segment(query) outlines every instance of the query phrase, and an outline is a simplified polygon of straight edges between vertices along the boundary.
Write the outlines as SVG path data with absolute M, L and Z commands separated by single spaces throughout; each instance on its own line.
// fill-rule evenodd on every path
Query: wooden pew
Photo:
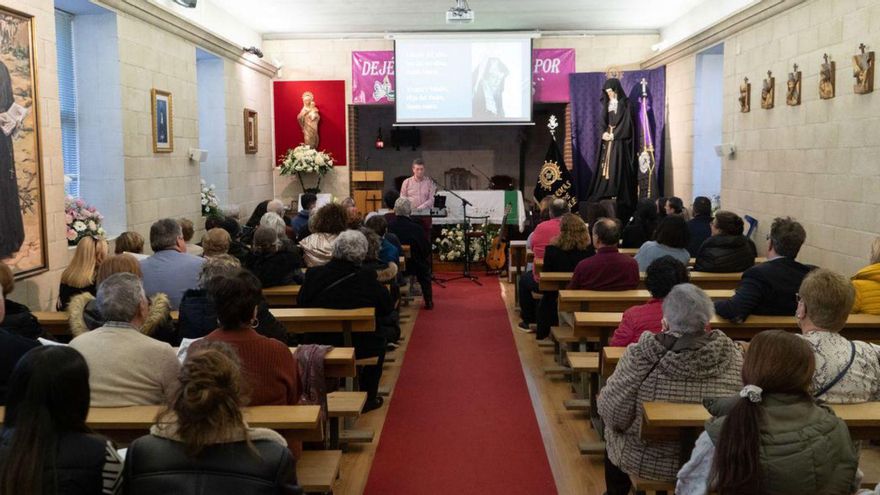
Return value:
M 691 404 L 660 402 L 643 402 L 644 411 L 640 437 L 647 440 L 666 440 L 682 438 L 683 433 L 687 433 L 694 438 L 702 431 L 705 423 L 710 417 L 709 412 L 700 404 Z M 851 436 L 856 440 L 874 440 L 880 438 L 880 402 L 869 402 L 858 404 L 834 404 L 830 406 L 834 413 L 846 423 L 850 430 Z
M 716 316 L 710 322 L 710 326 L 714 329 L 723 330 L 731 339 L 749 340 L 759 332 L 770 329 L 781 329 L 793 332 L 800 332 L 796 318 L 792 316 L 770 316 L 752 315 L 742 323 L 734 323 Z M 598 339 L 601 347 L 605 347 L 610 336 L 620 323 L 622 312 L 575 312 L 574 317 L 574 336 L 579 340 L 585 341 L 590 338 Z M 880 315 L 856 314 L 851 314 L 848 318 L 846 325 L 841 334 L 851 339 L 871 341 L 880 340 Z
M 344 310 L 319 308 L 277 308 L 270 310 L 274 317 L 287 329 L 288 333 L 342 333 L 344 337 L 344 347 L 352 347 L 352 333 L 361 332 L 371 332 L 375 330 L 375 308 L 361 308 Z
M 286 436 L 306 441 L 323 441 L 323 428 L 320 419 L 320 407 L 311 405 L 296 406 L 258 406 L 244 408 L 244 417 L 250 426 L 267 428 L 285 432 Z M 112 438 L 113 432 L 124 431 L 142 431 L 145 435 L 151 426 L 155 424 L 157 416 L 163 406 L 155 405 L 144 405 L 114 408 L 90 408 L 86 421 L 87 425 L 94 430 L 105 433 Z M 0 415 L 5 414 L 5 408 L 0 407 Z
M 574 312 L 580 311 L 585 312 L 613 312 L 624 311 L 630 307 L 646 303 L 651 297 L 650 292 L 645 289 L 634 289 L 636 290 L 616 291 L 566 290 L 560 290 L 559 295 L 559 311 Z M 713 300 L 724 300 L 734 296 L 734 290 L 710 290 L 706 291 Z
M 603 348 L 600 354 L 600 370 L 602 377 L 607 379 L 613 372 L 626 349 L 626 347 L 615 347 L 609 346 Z
M 690 272 L 690 282 L 700 287 L 705 290 L 733 290 L 738 286 L 742 275 L 741 273 L 722 273 Z M 557 291 L 566 289 L 573 275 L 571 272 L 542 272 L 540 278 L 539 285 L 539 289 L 543 291 Z M 639 288 L 644 290 L 645 273 L 640 273 L 640 283 Z
M 300 291 L 300 285 L 286 285 L 262 289 L 262 293 L 270 307 L 293 307 L 297 306 L 297 298 Z
M 526 258 L 527 254 L 526 253 L 527 249 L 526 245 L 527 241 L 523 240 L 512 240 L 509 245 L 510 245 L 509 251 L 510 255 L 509 261 L 508 280 L 509 282 L 516 283 L 524 271 L 527 263 Z
M 355 361 L 355 349 L 351 347 L 335 347 L 325 355 L 324 364 L 325 377 L 342 378 L 356 377 L 357 373 Z M 297 347 L 290 347 L 290 351 L 295 356 Z

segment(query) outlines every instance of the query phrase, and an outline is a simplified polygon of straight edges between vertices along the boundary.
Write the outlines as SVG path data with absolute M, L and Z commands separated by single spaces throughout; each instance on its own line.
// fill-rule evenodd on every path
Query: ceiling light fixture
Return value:
M 188 8 L 195 8 L 197 3 L 197 0 L 173 0 L 173 2 L 183 7 Z
M 466 0 L 456 0 L 456 5 L 448 10 L 446 13 L 446 24 L 466 24 L 473 23 L 475 18 L 473 10 L 471 10 Z
M 254 55 L 259 58 L 263 58 L 264 55 L 262 51 L 254 46 L 250 46 L 252 47 L 242 48 L 242 49 L 245 53 L 249 53 Z

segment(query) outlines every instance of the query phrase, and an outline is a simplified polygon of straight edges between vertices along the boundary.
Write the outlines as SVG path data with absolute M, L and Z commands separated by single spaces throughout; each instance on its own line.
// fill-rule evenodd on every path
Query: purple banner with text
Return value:
M 352 51 L 352 104 L 394 104 L 395 88 L 394 51 Z M 575 50 L 570 48 L 561 49 L 533 49 L 533 101 L 546 103 L 569 102 L 569 74 L 575 72 Z
M 576 69 L 575 58 L 575 50 L 570 48 L 561 49 L 533 49 L 533 69 L 532 73 L 534 90 L 533 101 L 546 103 L 565 102 L 570 102 L 569 87 L 569 74 L 574 73 Z
M 394 51 L 352 51 L 352 104 L 393 104 L 395 99 Z

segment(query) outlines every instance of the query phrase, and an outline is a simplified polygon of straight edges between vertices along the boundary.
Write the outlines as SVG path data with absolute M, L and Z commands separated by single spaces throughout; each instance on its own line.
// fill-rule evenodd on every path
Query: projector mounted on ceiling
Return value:
M 448 10 L 446 14 L 446 24 L 466 24 L 474 22 L 474 12 L 470 9 L 466 0 L 456 0 L 456 5 Z

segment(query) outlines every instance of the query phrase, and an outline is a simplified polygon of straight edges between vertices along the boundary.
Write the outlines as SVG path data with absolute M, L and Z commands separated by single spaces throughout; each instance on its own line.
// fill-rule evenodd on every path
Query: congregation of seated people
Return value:
M 119 235 L 112 251 L 101 237 L 83 237 L 61 277 L 56 308 L 67 312 L 72 339 L 66 346 L 44 331 L 30 309 L 5 297 L 0 302 L 0 403 L 6 406 L 0 442 L 0 493 L 117 493 L 123 485 L 133 493 L 149 493 L 199 472 L 205 490 L 248 492 L 258 485 L 282 493 L 298 493 L 295 467 L 303 447 L 297 439 L 246 424 L 243 406 L 299 404 L 306 395 L 299 365 L 287 346 L 301 344 L 343 346 L 342 335 L 321 333 L 291 334 L 273 316 L 261 289 L 299 283 L 298 307 L 339 309 L 374 308 L 376 331 L 352 336 L 356 359 L 375 358 L 377 363 L 358 367 L 358 387 L 367 394 L 364 413 L 384 405 L 378 390 L 386 351 L 400 338 L 399 284 L 408 275 L 420 283 L 426 307 L 432 308 L 430 246 L 408 200 L 389 195 L 390 211 L 362 218 L 355 208 L 334 202 L 317 208 L 314 196 L 303 195 L 299 211 L 273 199 L 259 204 L 244 227 L 230 216 L 207 219 L 199 246 L 193 243 L 193 223 L 185 219 L 160 219 L 149 228 L 150 255 L 144 254 L 145 237 L 133 231 Z M 651 298 L 625 311 L 609 345 L 627 348 L 596 398 L 605 438 L 605 479 L 608 495 L 630 493 L 633 478 L 676 483 L 676 493 L 856 493 L 860 482 L 858 443 L 853 441 L 845 423 L 820 403 L 847 404 L 880 401 L 880 349 L 841 335 L 850 313 L 880 314 L 880 237 L 870 247 L 870 263 L 851 278 L 796 261 L 808 234 L 800 223 L 789 217 L 775 218 L 766 235 L 766 262 L 756 263 L 757 250 L 739 214 L 712 210 L 708 198 L 696 198 L 690 214 L 677 197 L 655 202 L 641 201 L 626 226 L 601 204 L 579 217 L 561 199 L 544 201 L 540 220 L 527 242 L 545 272 L 572 272 L 568 290 L 629 291 L 643 283 Z M 678 441 L 645 439 L 640 433 L 646 402 L 704 403 L 712 416 L 688 457 Z M 121 457 L 113 443 L 84 426 L 89 407 L 161 405 L 160 420 Z M 571 321 L 571 316 L 557 311 L 558 292 L 539 290 L 540 271 L 530 270 L 520 279 L 521 329 L 547 340 L 552 326 Z M 715 315 L 739 323 L 754 315 L 794 315 L 801 335 L 774 329 L 759 333 L 747 344 L 736 342 L 710 324 Z M 705 291 L 690 283 L 689 263 L 699 272 L 743 273 L 733 297 L 713 302 Z M 13 292 L 15 280 L 8 266 L 0 263 L 0 296 Z M 405 244 L 410 249 L 406 272 L 396 266 Z M 637 249 L 635 256 L 620 251 L 623 246 Z
M 797 259 L 807 235 L 803 225 L 788 216 L 774 219 L 766 236 L 766 261 L 758 263 L 755 243 L 745 235 L 743 219 L 733 211 L 712 211 L 709 198 L 697 197 L 690 214 L 678 197 L 640 202 L 621 235 L 620 222 L 587 209 L 591 224 L 544 204 L 545 214 L 528 241 L 536 259 L 543 258 L 543 272 L 572 272 L 569 289 L 612 291 L 635 289 L 642 278 L 651 298 L 625 311 L 608 344 L 627 348 L 597 396 L 598 413 L 604 428 L 606 494 L 631 494 L 634 479 L 676 483 L 675 494 L 811 493 L 816 494 L 850 494 L 858 492 L 864 474 L 859 468 L 859 443 L 852 440 L 846 424 L 821 403 L 848 404 L 880 401 L 880 349 L 871 343 L 851 340 L 841 334 L 851 313 L 880 314 L 880 237 L 870 248 L 870 264 L 849 279 L 838 273 L 801 263 Z M 683 450 L 680 441 L 646 439 L 641 435 L 645 402 L 704 403 L 712 417 L 692 450 Z M 794 316 L 801 335 L 779 330 L 760 331 L 749 343 L 736 342 L 710 324 L 715 316 L 742 323 L 752 315 Z M 548 310 L 534 310 L 538 276 L 528 271 L 520 282 L 521 329 L 531 332 L 529 324 L 537 319 L 539 340 L 547 337 L 541 316 L 555 312 L 558 293 L 543 291 L 537 305 L 551 300 Z M 689 283 L 689 263 L 700 272 L 742 273 L 733 297 L 713 302 L 704 290 Z M 547 321 L 571 324 L 571 314 L 553 314 Z M 620 252 L 618 246 L 638 249 L 635 257 Z
M 130 493 L 150 493 L 199 471 L 205 492 L 251 493 L 256 486 L 276 493 L 299 493 L 294 468 L 302 443 L 269 430 L 249 428 L 241 411 L 244 406 L 299 404 L 303 397 L 316 397 L 315 383 L 301 383 L 302 360 L 322 353 L 303 352 L 295 359 L 288 346 L 311 343 L 342 346 L 341 336 L 326 334 L 292 334 L 272 316 L 262 288 L 301 284 L 298 306 L 335 309 L 372 307 L 376 313 L 376 332 L 356 334 L 353 344 L 357 358 L 377 357 L 379 363 L 360 367 L 358 386 L 368 394 L 363 413 L 383 406 L 378 390 L 386 348 L 394 348 L 400 337 L 398 266 L 403 247 L 384 216 L 373 215 L 366 223 L 354 208 L 332 203 L 317 208 L 315 195 L 304 194 L 302 210 L 289 212 L 279 200 L 260 202 L 244 228 L 230 215 L 206 218 L 204 234 L 196 245 L 193 221 L 186 219 L 161 219 L 151 226 L 148 239 L 136 232 L 124 232 L 116 238 L 113 251 L 103 237 L 85 237 L 78 242 L 70 264 L 61 275 L 56 309 L 66 312 L 71 337 L 66 344 L 44 330 L 29 308 L 6 297 L 0 298 L 0 404 L 6 407 L 0 446 L 0 493 L 119 493 L 123 484 Z M 150 434 L 131 443 L 124 464 L 112 443 L 84 426 L 89 407 L 118 407 L 159 404 L 165 412 Z M 416 254 L 410 273 L 430 277 L 430 245 L 412 238 Z M 15 280 L 8 265 L 0 263 L 0 296 L 13 292 Z M 409 212 L 401 205 L 397 222 Z M 153 254 L 143 253 L 147 240 Z

